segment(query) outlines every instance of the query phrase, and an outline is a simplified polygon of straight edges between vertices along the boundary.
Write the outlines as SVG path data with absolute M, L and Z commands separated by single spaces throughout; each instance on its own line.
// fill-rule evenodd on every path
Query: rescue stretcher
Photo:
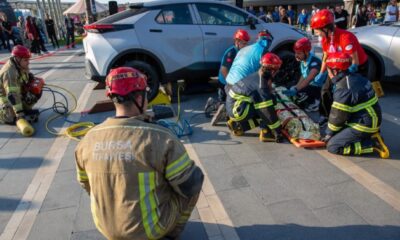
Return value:
M 301 109 L 288 97 L 281 92 L 287 88 L 281 87 L 276 87 L 276 99 L 277 103 L 275 107 L 277 115 L 280 120 L 282 124 L 282 132 L 291 143 L 297 147 L 302 148 L 314 148 L 325 147 L 325 143 L 319 140 L 321 139 L 319 125 L 316 123 Z

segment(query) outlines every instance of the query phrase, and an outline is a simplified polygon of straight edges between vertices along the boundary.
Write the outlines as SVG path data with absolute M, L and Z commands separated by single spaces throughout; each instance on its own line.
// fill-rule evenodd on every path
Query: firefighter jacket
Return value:
M 109 118 L 101 124 L 90 130 L 77 147 L 75 153 L 78 180 L 90 194 L 92 216 L 95 224 L 99 231 L 109 239 L 159 239 L 174 227 L 178 217 L 178 197 L 188 198 L 188 192 L 195 191 L 191 195 L 200 193 L 203 178 L 201 171 L 189 157 L 183 145 L 168 129 L 144 121 L 142 116 L 132 118 Z M 201 179 L 192 177 L 200 172 Z
M 226 104 L 227 111 L 231 119 L 239 122 L 253 117 L 251 112 L 255 112 L 267 125 L 271 130 L 280 129 L 281 125 L 275 111 L 272 95 L 267 85 L 262 83 L 267 82 L 263 79 L 260 79 L 259 73 L 257 72 L 252 74 L 233 85 L 228 94 Z
M 333 135 L 338 132 L 343 128 L 347 126 L 364 133 L 374 133 L 379 131 L 380 126 L 382 119 L 381 109 L 376 95 L 369 80 L 358 74 L 352 74 L 345 72 L 343 72 L 333 78 L 332 81 L 334 85 L 333 98 L 333 102 L 329 118 L 327 133 L 329 135 Z
M 0 69 L 0 106 L 11 105 L 14 112 L 17 117 L 18 117 L 22 114 L 24 109 L 23 104 L 23 98 L 24 90 L 25 86 L 29 81 L 28 73 L 18 69 L 15 62 L 11 59 L 6 62 L 6 64 Z

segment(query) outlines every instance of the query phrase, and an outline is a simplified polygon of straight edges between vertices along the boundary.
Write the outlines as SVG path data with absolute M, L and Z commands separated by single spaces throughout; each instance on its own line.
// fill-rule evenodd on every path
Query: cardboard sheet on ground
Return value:
M 284 131 L 285 136 L 297 147 L 303 147 L 308 148 L 317 147 L 321 147 L 326 146 L 324 142 L 320 141 L 320 130 L 318 124 L 316 123 L 288 97 L 281 92 L 287 88 L 281 87 L 276 87 L 277 97 L 277 103 L 275 107 L 278 116 L 282 124 Z

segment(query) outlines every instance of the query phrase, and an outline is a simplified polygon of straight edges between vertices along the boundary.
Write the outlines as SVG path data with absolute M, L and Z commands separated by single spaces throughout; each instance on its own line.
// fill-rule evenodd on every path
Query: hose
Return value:
M 59 86 L 50 84 L 46 84 L 43 90 L 51 92 L 53 96 L 53 106 L 42 110 L 39 112 L 42 113 L 48 110 L 52 110 L 56 113 L 51 116 L 46 120 L 45 125 L 46 131 L 53 135 L 60 136 L 66 136 L 74 140 L 79 141 L 79 137 L 84 136 L 89 130 L 95 126 L 95 123 L 91 122 L 76 122 L 66 119 L 73 112 L 74 112 L 77 106 L 77 100 L 74 94 L 69 90 Z M 73 124 L 67 128 L 64 132 L 58 132 L 49 128 L 49 123 L 63 116 L 65 121 Z M 53 88 L 60 89 L 70 95 L 73 100 L 73 106 L 69 111 L 68 105 L 69 105 L 67 97 L 59 91 L 52 89 Z M 60 95 L 64 99 L 65 103 L 57 101 L 56 94 Z
M 157 121 L 157 124 L 167 128 L 171 131 L 179 138 L 183 137 L 184 136 L 188 136 L 193 134 L 193 130 L 191 126 L 189 121 L 185 119 L 181 119 L 181 104 L 180 93 L 182 89 L 183 91 L 183 85 L 179 84 L 178 83 L 177 94 L 177 107 L 178 109 L 177 114 L 177 118 L 175 121 L 167 120 L 162 119 Z

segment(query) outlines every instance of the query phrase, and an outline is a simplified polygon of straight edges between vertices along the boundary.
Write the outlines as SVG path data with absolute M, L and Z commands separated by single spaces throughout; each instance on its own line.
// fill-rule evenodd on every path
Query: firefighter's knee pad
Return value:
M 230 119 L 227 121 L 227 125 L 231 132 L 234 136 L 242 136 L 244 133 L 243 127 L 241 126 L 240 122 L 232 121 L 234 120 Z

